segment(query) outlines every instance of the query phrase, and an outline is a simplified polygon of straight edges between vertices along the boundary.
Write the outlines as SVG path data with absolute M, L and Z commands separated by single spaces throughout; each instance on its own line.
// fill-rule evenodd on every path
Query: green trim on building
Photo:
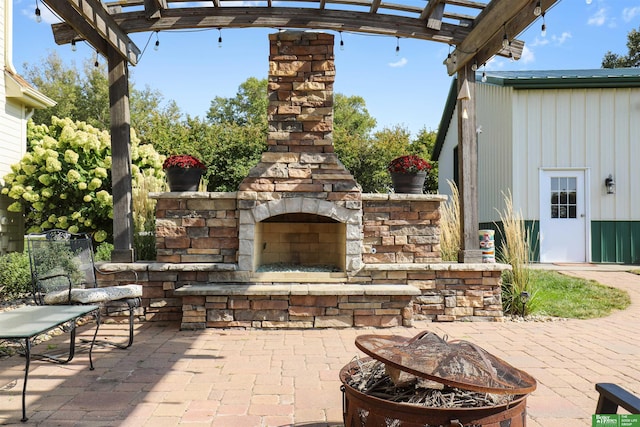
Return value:
M 592 248 L 592 262 L 601 263 L 609 263 L 640 264 L 640 221 L 591 221 Z
M 535 220 L 525 220 L 525 229 L 529 231 L 532 239 L 530 251 L 530 262 L 539 262 L 540 257 L 539 250 L 539 221 Z M 496 222 L 485 222 L 479 224 L 479 229 L 483 230 L 487 229 L 494 230 L 495 234 L 494 238 L 496 251 L 496 260 L 499 259 L 501 248 L 503 244 L 503 228 L 501 220 Z

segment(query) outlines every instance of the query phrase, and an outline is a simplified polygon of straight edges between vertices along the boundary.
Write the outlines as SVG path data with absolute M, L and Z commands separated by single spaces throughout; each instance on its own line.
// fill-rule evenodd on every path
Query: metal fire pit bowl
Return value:
M 464 341 L 447 341 L 430 332 L 425 331 L 410 339 L 395 336 L 363 335 L 356 338 L 356 346 L 371 357 L 354 361 L 343 367 L 340 373 L 343 396 L 343 411 L 345 427 L 522 427 L 526 426 L 526 396 L 536 388 L 536 380 L 526 373 L 517 369 L 474 344 Z M 509 402 L 489 406 L 459 407 L 441 407 L 402 402 L 370 395 L 368 390 L 359 390 L 351 384 L 353 378 L 361 374 L 360 370 L 367 363 L 373 363 L 374 359 L 383 364 L 388 375 L 399 388 L 407 377 L 433 384 L 433 388 L 453 387 L 466 391 L 513 396 Z

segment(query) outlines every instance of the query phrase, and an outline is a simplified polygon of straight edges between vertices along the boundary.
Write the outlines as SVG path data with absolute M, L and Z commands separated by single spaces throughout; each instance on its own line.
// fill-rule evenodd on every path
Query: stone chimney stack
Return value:
M 335 70 L 333 50 L 334 35 L 312 32 L 286 31 L 269 35 L 270 45 L 269 70 L 269 99 L 268 118 L 269 124 L 268 151 L 287 152 L 333 153 L 332 137 L 333 123 L 333 86 L 335 78 Z

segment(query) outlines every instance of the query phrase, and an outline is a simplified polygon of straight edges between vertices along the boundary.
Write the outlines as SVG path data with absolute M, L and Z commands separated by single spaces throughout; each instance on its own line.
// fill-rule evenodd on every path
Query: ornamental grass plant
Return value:
M 458 259 L 458 254 L 460 250 L 460 216 L 459 193 L 457 186 L 454 182 L 447 180 L 448 185 L 451 190 L 452 196 L 446 202 L 441 205 L 441 217 L 440 221 L 441 231 L 440 241 L 441 257 L 443 261 L 449 261 L 456 262 Z
M 512 194 L 509 190 L 507 194 L 503 193 L 505 205 L 504 209 L 498 213 L 503 227 L 499 227 L 502 237 L 502 244 L 498 251 L 498 260 L 502 263 L 511 265 L 511 271 L 505 271 L 502 276 L 502 297 L 503 309 L 506 314 L 525 316 L 535 308 L 536 302 L 536 294 L 531 274 L 529 257 L 531 237 L 530 229 L 526 228 L 522 214 L 514 210 Z

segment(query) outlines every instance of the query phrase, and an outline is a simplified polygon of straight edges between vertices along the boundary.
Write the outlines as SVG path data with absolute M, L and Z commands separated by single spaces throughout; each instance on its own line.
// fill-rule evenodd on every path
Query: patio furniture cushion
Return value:
M 89 288 L 87 289 L 75 288 L 71 290 L 71 302 L 84 304 L 93 303 L 99 303 L 124 299 L 129 298 L 142 297 L 142 285 L 130 284 L 128 285 L 114 286 L 98 288 Z M 61 290 L 47 293 L 44 297 L 45 304 L 63 304 L 68 303 L 68 290 Z

